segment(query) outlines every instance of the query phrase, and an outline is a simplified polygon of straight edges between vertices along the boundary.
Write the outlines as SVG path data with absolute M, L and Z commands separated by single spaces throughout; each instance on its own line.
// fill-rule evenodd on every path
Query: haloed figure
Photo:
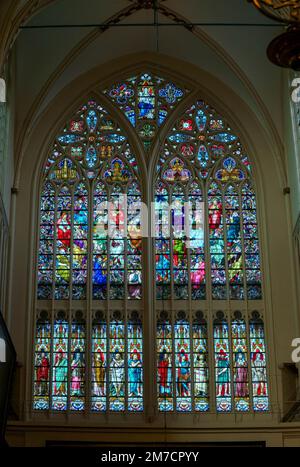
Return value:
M 63 352 L 59 352 L 56 357 L 55 364 L 55 395 L 66 395 L 66 385 L 67 381 L 68 363 L 64 353 Z
M 236 385 L 235 390 L 235 396 L 238 397 L 247 397 L 248 395 L 248 386 L 247 382 L 248 378 L 248 373 L 247 362 L 245 358 L 245 355 L 241 352 L 240 352 L 236 354 L 235 369 L 235 381 Z
M 129 395 L 132 396 L 141 396 L 141 384 L 142 368 L 142 364 L 139 353 L 135 350 L 131 355 L 131 356 L 128 362 L 128 371 L 129 391 Z
M 121 354 L 122 353 L 116 352 L 115 353 L 112 358 L 110 366 L 110 375 L 111 385 L 112 391 L 114 396 L 119 397 L 124 395 L 123 384 L 124 386 L 124 359 Z

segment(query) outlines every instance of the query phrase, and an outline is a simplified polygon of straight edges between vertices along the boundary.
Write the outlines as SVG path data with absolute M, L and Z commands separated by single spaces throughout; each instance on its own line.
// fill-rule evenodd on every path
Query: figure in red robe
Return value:
M 57 221 L 57 237 L 66 248 L 70 248 L 71 236 L 71 225 L 69 217 L 67 213 L 63 212 L 61 216 Z
M 216 198 L 209 207 L 210 212 L 209 215 L 209 227 L 214 230 L 219 228 L 221 223 L 222 217 L 222 203 L 217 201 Z

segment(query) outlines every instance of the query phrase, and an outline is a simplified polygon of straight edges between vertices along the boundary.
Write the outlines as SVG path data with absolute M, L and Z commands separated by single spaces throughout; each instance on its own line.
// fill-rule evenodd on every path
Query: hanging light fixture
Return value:
M 260 11 L 267 16 L 287 26 L 287 31 L 274 39 L 269 45 L 267 50 L 267 54 L 270 61 L 275 64 L 282 67 L 290 68 L 296 71 L 300 71 L 300 0 L 248 0 Z

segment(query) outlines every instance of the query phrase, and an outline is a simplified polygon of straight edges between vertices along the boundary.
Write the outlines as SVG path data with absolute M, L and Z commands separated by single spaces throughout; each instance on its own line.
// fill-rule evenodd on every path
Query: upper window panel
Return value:
M 135 128 L 143 143 L 147 151 L 150 148 L 159 127 L 161 127 L 171 112 L 189 91 L 165 79 L 149 73 L 144 73 L 130 78 L 121 82 L 115 83 L 111 88 L 104 91 L 104 93 L 122 111 L 130 122 Z
M 133 300 L 142 298 L 142 248 L 139 236 L 141 192 L 137 164 L 126 137 L 118 126 L 104 109 L 94 101 L 90 101 L 79 110 L 57 137 L 52 148 L 46 164 L 40 204 L 40 235 L 38 269 L 38 298 L 45 300 L 85 300 L 89 298 L 96 300 Z M 124 221 L 127 217 L 128 232 L 125 231 Z

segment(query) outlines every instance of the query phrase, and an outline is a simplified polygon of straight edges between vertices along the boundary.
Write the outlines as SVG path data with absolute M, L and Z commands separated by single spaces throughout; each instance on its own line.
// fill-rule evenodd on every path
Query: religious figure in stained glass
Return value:
M 123 112 L 142 140 L 145 148 L 148 152 L 159 129 L 173 110 L 189 91 L 182 88 L 174 83 L 168 81 L 149 72 L 145 73 L 129 78 L 122 82 L 114 84 L 111 88 L 104 91 L 105 95 Z
M 56 139 L 44 170 L 44 182 L 41 199 L 40 242 L 38 270 L 38 299 L 58 301 L 72 300 L 82 302 L 90 298 L 98 301 L 111 300 L 142 300 L 142 244 L 139 230 L 141 195 L 137 163 L 126 137 L 104 108 L 94 101 L 90 101 L 81 107 Z M 72 321 L 71 328 L 67 322 L 58 320 L 53 324 L 53 338 L 47 328 L 50 324 L 40 325 L 39 332 L 48 333 L 48 337 L 38 338 L 41 342 L 36 349 L 35 365 L 36 369 L 34 408 L 38 410 L 70 411 L 81 411 L 85 409 L 86 399 L 86 332 L 84 323 Z M 117 327 L 123 326 L 122 339 L 116 340 L 113 335 L 108 336 L 104 324 L 94 330 L 92 369 L 92 411 L 98 411 L 141 411 L 143 406 L 142 337 L 141 326 L 138 330 L 140 337 L 133 341 L 130 348 L 124 349 L 126 328 L 121 322 Z M 130 374 L 132 391 L 126 396 L 125 383 Z M 92 264 L 92 291 L 88 288 L 89 264 Z M 126 196 L 129 202 L 128 213 L 123 209 L 122 201 Z M 129 238 L 123 220 L 128 217 Z M 124 365 L 127 354 L 132 365 Z M 113 345 L 107 354 L 106 343 Z M 113 206 L 108 215 L 108 202 Z
M 191 302 L 191 310 L 206 300 L 224 301 L 262 300 L 262 284 L 256 198 L 250 161 L 238 137 L 225 120 L 208 104 L 200 100 L 189 107 L 175 122 L 162 144 L 153 183 L 155 190 L 155 279 L 156 305 L 175 301 L 183 308 Z M 51 307 L 90 303 L 98 310 L 111 301 L 138 303 L 143 299 L 143 252 L 141 207 L 143 187 L 137 160 L 123 131 L 107 111 L 92 99 L 81 107 L 56 138 L 45 166 L 41 194 L 37 297 Z M 209 333 L 208 317 L 198 312 L 176 314 L 173 308 L 169 315 L 158 319 L 156 340 L 158 408 L 160 412 L 192 413 L 211 411 L 211 398 L 215 395 L 217 412 L 265 412 L 269 410 L 267 359 L 263 320 L 256 316 L 249 320 L 240 316 L 231 320 L 225 316 L 213 320 L 213 335 Z M 143 412 L 144 406 L 143 324 L 136 318 L 105 316 L 102 312 L 91 320 L 92 333 L 89 339 L 84 318 L 56 316 L 38 319 L 35 332 L 34 385 L 33 406 L 35 410 L 84 411 L 88 405 L 93 413 L 116 412 Z M 148 155 L 162 125 L 188 92 L 185 88 L 149 72 L 135 76 L 104 91 L 104 95 L 123 112 L 141 139 Z M 89 395 L 87 389 L 87 378 L 91 380 Z

